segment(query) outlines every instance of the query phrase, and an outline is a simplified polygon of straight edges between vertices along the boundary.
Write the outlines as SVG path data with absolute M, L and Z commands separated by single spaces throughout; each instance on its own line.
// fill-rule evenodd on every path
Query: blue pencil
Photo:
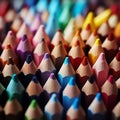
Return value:
M 63 108 L 58 99 L 56 94 L 52 94 L 51 98 L 50 99 L 46 105 L 44 109 L 45 119 L 46 120 L 62 120 L 62 118 Z
M 64 109 L 64 112 L 66 112 L 73 103 L 73 102 L 75 99 L 80 97 L 80 91 L 76 84 L 74 77 L 73 79 L 72 77 L 63 91 L 62 100 L 62 101 Z

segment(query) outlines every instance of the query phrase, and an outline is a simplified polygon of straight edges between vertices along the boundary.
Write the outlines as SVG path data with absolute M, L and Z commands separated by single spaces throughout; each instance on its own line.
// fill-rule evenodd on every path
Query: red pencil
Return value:
M 101 88 L 101 91 L 103 99 L 107 109 L 108 109 L 108 112 L 110 112 L 113 108 L 115 105 L 117 101 L 118 90 L 116 84 L 112 75 L 111 74 Z
M 81 89 L 85 83 L 92 74 L 92 70 L 88 60 L 87 61 L 87 57 L 84 57 L 81 63 L 77 69 L 76 71 L 77 75 L 77 77 L 76 82 L 79 88 Z
M 114 36 L 113 33 L 109 33 L 108 37 L 106 38 L 102 44 L 102 46 L 104 50 L 106 59 L 108 63 L 109 64 L 115 56 L 118 50 L 118 46 Z

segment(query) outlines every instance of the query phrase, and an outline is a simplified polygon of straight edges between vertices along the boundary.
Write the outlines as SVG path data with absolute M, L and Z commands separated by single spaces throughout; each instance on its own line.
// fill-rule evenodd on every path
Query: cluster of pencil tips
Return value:
M 15 2 L 15 1 L 2 0 L 0 3 L 0 120 L 74 120 L 120 120 L 120 3 L 108 5 L 107 1 L 78 0 L 74 1 L 70 0 L 23 0 Z

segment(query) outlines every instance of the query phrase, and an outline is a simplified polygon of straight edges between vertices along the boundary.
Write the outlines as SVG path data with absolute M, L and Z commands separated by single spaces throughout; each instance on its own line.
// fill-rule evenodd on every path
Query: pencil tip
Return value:
M 98 38 L 97 38 L 94 44 L 94 45 L 99 46 L 101 43 L 100 39 Z
M 113 75 L 111 75 L 108 77 L 108 81 L 112 84 L 114 84 L 115 80 L 114 82 L 114 78 Z
M 9 64 L 14 65 L 14 63 L 12 57 L 9 57 L 7 62 L 8 66 Z
M 116 56 L 116 58 L 119 62 L 120 60 L 120 51 L 119 51 Z
M 96 99 L 99 101 L 101 101 L 102 98 L 101 93 L 98 92 L 96 95 Z
M 92 74 L 89 78 L 89 82 L 92 84 L 94 81 L 95 80 L 95 76 L 93 75 Z
M 8 43 L 5 47 L 5 49 L 11 49 L 11 45 L 9 44 Z
M 32 81 L 35 81 L 33 82 L 38 83 L 37 77 L 35 75 L 32 77 Z
M 13 32 L 11 30 L 7 33 L 12 36 L 13 34 Z
M 114 41 L 114 36 L 112 32 L 108 35 L 108 40 L 112 41 L 113 39 Z
M 70 60 L 69 57 L 66 57 L 64 61 L 64 64 L 70 64 Z
M 29 64 L 32 60 L 32 56 L 30 55 L 28 55 L 26 59 L 26 62 Z
M 79 98 L 76 98 L 73 103 L 73 107 L 74 109 L 78 109 L 79 107 L 80 102 Z
M 68 83 L 69 85 L 73 86 L 77 83 L 75 83 L 75 78 L 73 77 L 71 77 Z
M 44 60 L 49 58 L 49 54 L 47 53 L 46 52 L 43 58 Z
M 22 38 L 22 41 L 25 41 L 27 39 L 27 35 L 25 33 Z
M 86 26 L 86 30 L 90 30 L 91 28 L 90 24 L 89 24 Z
M 34 108 L 37 106 L 37 103 L 35 99 L 33 99 L 30 104 L 31 107 Z
M 58 29 L 58 32 L 62 33 L 62 30 L 60 29 Z
M 86 65 L 88 64 L 87 57 L 84 57 L 81 63 L 81 64 Z
M 54 73 L 51 73 L 50 76 L 51 79 L 55 80 L 55 76 Z
M 12 80 L 16 82 L 18 82 L 17 75 L 15 74 L 12 75 Z
M 53 93 L 50 99 L 51 99 L 52 102 L 58 102 L 58 99 L 56 94 L 54 93 Z

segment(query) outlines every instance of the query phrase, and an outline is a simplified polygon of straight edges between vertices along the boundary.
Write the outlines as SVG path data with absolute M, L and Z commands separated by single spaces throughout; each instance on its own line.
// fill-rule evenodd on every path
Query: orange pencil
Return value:
M 88 24 L 85 29 L 82 30 L 80 34 L 83 41 L 86 43 L 86 42 L 88 39 L 91 33 L 91 28 L 90 24 Z
M 18 65 L 18 61 L 19 63 L 18 58 L 16 54 L 12 49 L 10 44 L 7 44 L 3 50 L 0 57 L 2 59 L 3 65 L 4 67 L 9 57 L 13 57 L 12 58 L 16 65 Z

